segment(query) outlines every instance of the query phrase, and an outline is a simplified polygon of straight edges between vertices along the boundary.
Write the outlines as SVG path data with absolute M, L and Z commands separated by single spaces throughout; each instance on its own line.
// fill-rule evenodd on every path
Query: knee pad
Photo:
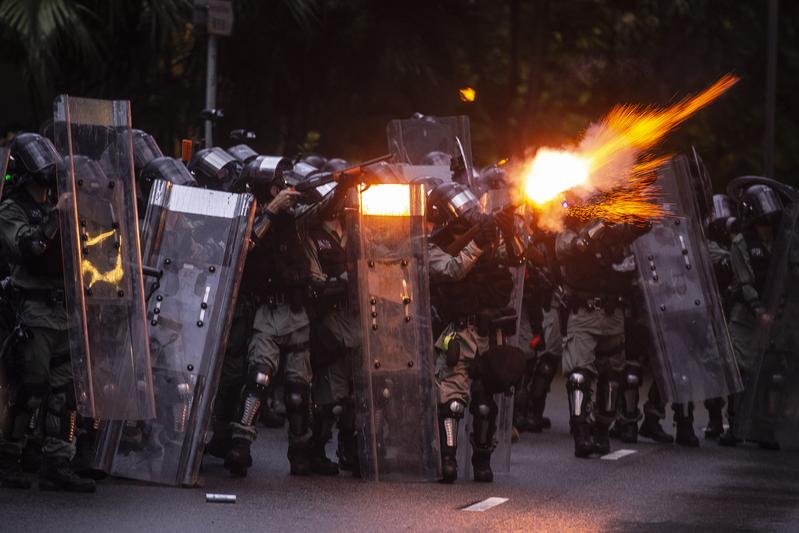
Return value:
M 463 418 L 465 410 L 465 404 L 457 399 L 447 402 L 438 405 L 439 418 L 450 418 L 459 419 Z
M 641 384 L 641 380 L 640 369 L 636 367 L 629 367 L 625 370 L 623 383 L 626 389 L 639 388 Z
M 557 371 L 559 360 L 560 358 L 551 354 L 547 354 L 542 356 L 537 366 L 536 370 L 539 375 L 546 378 L 551 381 L 554 377 Z
M 309 403 L 310 390 L 309 386 L 305 384 L 293 382 L 288 382 L 285 386 L 284 394 L 286 407 L 287 411 L 296 411 L 301 410 Z
M 247 389 L 251 391 L 263 394 L 271 383 L 272 370 L 269 366 L 261 364 L 249 365 L 247 374 L 246 385 Z
M 443 451 L 447 448 L 456 448 L 458 443 L 458 430 L 459 422 L 463 417 L 465 410 L 465 404 L 457 400 L 453 400 L 442 404 L 438 406 L 439 419 L 441 424 L 440 428 L 441 432 L 440 436 Z

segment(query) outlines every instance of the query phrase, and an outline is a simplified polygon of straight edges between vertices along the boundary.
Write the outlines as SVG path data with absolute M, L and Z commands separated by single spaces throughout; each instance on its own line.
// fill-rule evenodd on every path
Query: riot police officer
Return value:
M 13 141 L 12 154 L 19 185 L 0 205 L 0 246 L 11 267 L 11 288 L 19 294 L 19 325 L 24 329 L 26 338 L 21 347 L 24 364 L 21 385 L 14 399 L 14 427 L 0 445 L 0 466 L 3 486 L 25 488 L 30 486 L 29 481 L 20 475 L 19 458 L 25 442 L 25 429 L 34 413 L 41 411 L 44 417 L 43 467 L 40 473 L 40 489 L 95 492 L 94 480 L 80 478 L 71 470 L 70 462 L 75 452 L 76 404 L 71 368 L 64 296 L 64 284 L 56 207 L 50 202 L 50 194 L 55 182 L 56 168 L 61 160 L 51 142 L 39 134 L 21 134 Z
M 738 364 L 745 384 L 751 381 L 758 349 L 756 343 L 759 327 L 770 325 L 774 319 L 768 312 L 762 297 L 769 271 L 774 244 L 783 210 L 782 200 L 774 189 L 764 184 L 757 184 L 747 187 L 742 196 L 740 206 L 742 231 L 733 238 L 730 253 L 734 282 L 734 296 L 729 318 L 729 331 Z M 728 399 L 728 416 L 729 428 L 719 439 L 720 445 L 735 446 L 738 441 L 735 434 L 736 403 L 741 399 L 740 395 Z M 761 442 L 763 447 L 774 447 L 776 442 Z
M 428 199 L 428 217 L 439 225 L 430 245 L 429 262 L 431 282 L 431 300 L 445 327 L 434 344 L 438 353 L 436 371 L 443 482 L 453 483 L 457 478 L 458 425 L 468 407 L 474 421 L 471 437 L 474 480 L 480 482 L 493 482 L 490 458 L 496 444 L 495 438 L 498 407 L 492 395 L 505 390 L 524 372 L 524 354 L 517 348 L 498 343 L 496 339 L 515 333 L 516 311 L 506 309 L 513 285 L 507 262 L 509 254 L 500 251 L 497 228 L 512 234 L 514 226 L 512 213 L 478 216 L 476 198 L 468 189 L 456 183 L 444 183 L 431 190 Z
M 355 423 L 355 409 L 352 386 L 352 362 L 357 359 L 357 352 L 360 347 L 360 328 L 357 309 L 353 309 L 348 300 L 348 281 L 347 236 L 344 230 L 344 209 L 333 213 L 319 226 L 310 230 L 308 237 L 310 246 L 311 268 L 312 304 L 309 309 L 312 318 L 311 331 L 311 359 L 314 373 L 313 390 L 314 409 L 313 418 L 313 437 L 311 465 L 314 472 L 325 474 L 336 474 L 339 468 L 352 472 L 354 476 L 359 476 Z M 326 458 L 325 446 L 332 436 L 332 427 L 338 420 L 338 467 Z
M 292 475 L 308 475 L 312 473 L 311 462 L 310 396 L 311 372 L 309 345 L 309 319 L 306 310 L 306 300 L 310 278 L 310 264 L 307 252 L 307 238 L 309 230 L 316 226 L 342 197 L 346 188 L 340 185 L 336 193 L 327 199 L 310 206 L 294 206 L 301 194 L 287 187 L 282 177 L 261 185 L 268 194 L 269 202 L 261 211 L 253 231 L 256 247 L 263 247 L 263 254 L 258 266 L 262 279 L 261 292 L 262 300 L 254 318 L 252 335 L 249 341 L 245 385 L 239 404 L 237 421 L 231 424 L 232 446 L 225 459 L 225 467 L 236 475 L 244 476 L 252 463 L 250 448 L 257 434 L 254 424 L 259 408 L 266 398 L 266 392 L 283 359 L 285 364 L 286 380 L 284 391 L 288 423 L 288 455 Z M 250 164 L 257 165 L 267 164 L 257 158 Z
M 570 310 L 563 361 L 563 371 L 567 378 L 567 390 L 570 408 L 570 423 L 575 446 L 575 456 L 584 458 L 594 454 L 604 455 L 610 452 L 609 428 L 616 417 L 617 401 L 623 374 L 627 369 L 624 329 L 624 296 L 630 290 L 634 264 L 628 252 L 629 245 L 640 233 L 640 229 L 626 224 L 608 225 L 598 219 L 586 223 L 567 216 L 567 227 L 557 235 L 556 251 L 561 267 Z M 596 401 L 591 400 L 594 383 L 597 391 Z

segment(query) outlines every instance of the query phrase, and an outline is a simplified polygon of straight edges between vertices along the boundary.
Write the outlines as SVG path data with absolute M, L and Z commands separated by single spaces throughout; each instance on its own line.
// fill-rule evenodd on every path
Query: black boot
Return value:
M 637 443 L 638 439 L 638 426 L 636 422 L 617 422 L 615 426 L 618 426 L 618 438 L 621 442 L 631 444 Z
M 338 445 L 337 452 L 339 469 L 351 472 L 354 477 L 360 477 L 360 467 L 357 446 L 357 440 L 355 426 L 355 415 L 353 402 L 348 400 L 341 403 L 343 408 L 338 420 Z
M 81 478 L 74 472 L 69 462 L 66 458 L 49 458 L 45 457 L 40 475 L 39 486 L 41 490 L 61 490 L 69 492 L 88 493 L 94 493 L 96 490 L 96 485 L 94 480 Z
M 724 433 L 722 410 L 724 406 L 724 400 L 721 398 L 713 398 L 711 399 L 705 400 L 704 404 L 708 412 L 708 423 L 704 431 L 704 437 L 707 439 L 717 439 Z
M 580 458 L 586 458 L 594 453 L 594 442 L 592 438 L 592 434 L 590 425 L 587 421 L 579 420 L 571 420 L 571 427 L 572 433 L 574 440 L 574 456 Z
M 310 406 L 310 388 L 307 384 L 295 382 L 287 382 L 284 389 L 286 408 L 286 415 L 288 422 L 288 434 L 289 446 L 287 455 L 291 468 L 291 474 L 297 476 L 306 476 L 312 474 L 311 461 L 311 445 L 312 433 L 309 426 Z
M 81 478 L 93 479 L 97 481 L 107 478 L 107 473 L 95 467 L 95 457 L 97 454 L 97 435 L 98 431 L 94 425 L 94 421 L 90 419 L 81 418 L 79 425 L 80 427 L 80 433 L 77 437 L 76 442 L 76 452 L 72 462 L 72 468 Z
M 440 447 L 441 451 L 442 475 L 441 482 L 449 484 L 456 482 L 458 476 L 457 455 L 459 424 L 465 410 L 464 404 L 454 399 L 452 402 L 438 405 Z
M 638 432 L 639 436 L 653 440 L 659 443 L 669 444 L 674 442 L 674 438 L 663 430 L 659 417 L 653 414 L 646 414 Z
M 593 435 L 594 443 L 594 453 L 595 453 L 601 456 L 610 453 L 611 447 L 609 437 L 609 426 L 598 423 L 594 427 Z
M 551 421 L 544 416 L 547 396 L 549 392 L 552 381 L 557 371 L 559 358 L 546 352 L 538 361 L 535 372 L 530 391 L 529 414 L 529 431 L 537 433 L 543 430 L 551 428 Z
M 570 425 L 571 433 L 574 439 L 574 455 L 579 458 L 586 458 L 594 453 L 594 443 L 589 418 L 592 404 L 591 395 L 591 388 L 592 374 L 586 371 L 574 370 L 568 377 L 566 385 L 570 411 Z
M 473 477 L 475 482 L 493 482 L 493 472 L 491 468 L 490 458 L 495 446 L 490 446 L 482 448 L 478 447 L 473 444 L 472 462 L 473 470 Z
M 240 477 L 246 477 L 248 468 L 252 466 L 251 447 L 251 442 L 243 438 L 233 438 L 231 442 L 231 446 L 224 459 L 224 467 L 234 475 Z
M 672 404 L 672 408 L 674 412 L 674 419 L 676 427 L 676 443 L 682 446 L 691 447 L 699 447 L 699 440 L 694 431 L 693 422 L 694 422 L 693 413 L 693 403 L 686 404 Z
M 14 454 L 10 454 L 0 453 L 0 487 L 19 489 L 29 489 L 31 485 L 30 481 L 24 475 L 19 456 Z
M 472 384 L 470 409 L 473 419 L 473 430 L 470 436 L 473 451 L 472 460 L 474 480 L 478 482 L 493 482 L 493 477 L 490 461 L 491 455 L 496 446 L 495 436 L 497 427 L 496 422 L 498 414 L 498 407 L 492 394 L 487 393 L 482 380 L 475 379 Z
M 311 451 L 310 459 L 312 472 L 319 475 L 332 476 L 338 475 L 339 471 L 338 464 L 330 460 L 326 455 L 326 445 L 332 437 L 332 430 L 335 423 L 335 418 L 334 411 L 335 405 L 325 405 L 323 406 L 318 406 L 314 413 L 313 423 Z
M 214 431 L 212 438 L 205 447 L 205 452 L 211 455 L 211 456 L 224 459 L 232 448 L 232 438 L 229 431 L 221 432 L 223 431 Z
M 43 462 L 43 456 L 40 438 L 29 438 L 22 452 L 21 461 L 22 470 L 26 473 L 37 473 L 40 469 Z

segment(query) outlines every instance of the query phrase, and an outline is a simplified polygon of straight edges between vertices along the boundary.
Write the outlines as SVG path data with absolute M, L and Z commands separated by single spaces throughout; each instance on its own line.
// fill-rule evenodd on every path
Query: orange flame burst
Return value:
M 612 222 L 643 221 L 660 218 L 667 215 L 665 208 L 658 203 L 658 194 L 653 184 L 655 170 L 668 160 L 669 156 L 654 156 L 650 152 L 670 131 L 723 94 L 739 80 L 736 76 L 726 75 L 698 95 L 686 98 L 667 108 L 626 105 L 614 107 L 601 121 L 589 127 L 577 148 L 563 150 L 541 149 L 527 166 L 524 175 L 524 191 L 527 198 L 537 209 L 541 215 L 539 219 L 545 229 L 559 230 L 566 213 L 556 200 L 566 191 L 572 190 L 581 199 L 594 198 L 585 205 L 571 207 L 569 212 L 582 218 L 601 218 Z

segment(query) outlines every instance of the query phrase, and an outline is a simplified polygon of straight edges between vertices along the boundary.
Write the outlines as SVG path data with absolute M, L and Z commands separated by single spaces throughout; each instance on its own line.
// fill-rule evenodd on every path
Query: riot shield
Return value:
M 389 150 L 394 156 L 394 160 L 402 169 L 402 173 L 409 181 L 418 177 L 436 177 L 446 181 L 459 180 L 459 174 L 465 177 L 464 185 L 471 187 L 474 173 L 472 158 L 469 121 L 467 116 L 455 116 L 451 117 L 424 117 L 392 120 L 387 127 Z
M 778 442 L 782 448 L 796 449 L 799 445 L 799 363 L 799 335 L 796 325 L 799 314 L 799 203 L 790 203 L 784 208 L 776 241 L 772 249 L 772 258 L 762 300 L 774 322 L 768 327 L 762 326 L 758 328 L 755 345 L 757 354 L 751 376 L 747 376 L 745 392 L 738 408 L 735 427 L 738 437 L 760 442 Z
M 116 476 L 174 485 L 192 485 L 196 483 L 236 299 L 256 207 L 250 194 L 235 194 L 175 185 L 159 179 L 153 185 L 143 226 L 143 256 L 146 265 L 158 270 L 158 276 L 148 279 L 147 301 L 157 416 L 155 420 L 142 422 L 129 421 L 106 424 L 101 430 L 98 466 Z
M 691 181 L 689 162 L 684 156 L 677 156 L 658 170 L 657 185 L 666 202 L 670 204 L 670 215 L 633 243 L 639 281 L 654 343 L 653 373 L 665 401 L 684 403 L 724 396 L 742 390 L 742 382 L 732 348 L 712 267 Z
M 10 151 L 8 147 L 2 147 L 0 150 L 0 169 L 2 169 L 2 174 L 0 174 L 0 201 L 2 200 L 5 186 L 6 182 L 11 177 L 7 175 L 7 168 Z
M 131 143 L 129 102 L 85 99 L 61 95 L 54 101 L 54 125 L 55 145 L 65 159 L 58 172 L 59 210 L 68 320 L 70 351 L 78 411 L 84 416 L 110 420 L 140 420 L 155 417 L 155 410 L 142 275 Z
M 412 480 L 431 480 L 440 478 L 440 466 L 436 394 L 434 378 L 431 316 L 424 209 L 425 196 L 423 186 L 415 184 L 382 184 L 371 186 L 359 192 L 358 226 L 350 229 L 357 259 L 355 275 L 363 336 L 362 360 L 354 364 L 355 374 L 361 470 L 365 478 L 375 480 L 399 479 Z
M 0 329 L 0 434 L 7 434 L 9 385 L 6 373 L 5 357 L 7 356 L 7 350 L 11 350 L 11 336 L 14 326 L 14 314 L 10 303 L 3 293 L 3 288 L 0 287 Z M 0 147 L 0 192 L 0 201 L 2 201 L 10 150 L 6 147 Z M 8 271 L 4 271 L 5 265 L 0 268 L 0 275 L 5 275 Z

